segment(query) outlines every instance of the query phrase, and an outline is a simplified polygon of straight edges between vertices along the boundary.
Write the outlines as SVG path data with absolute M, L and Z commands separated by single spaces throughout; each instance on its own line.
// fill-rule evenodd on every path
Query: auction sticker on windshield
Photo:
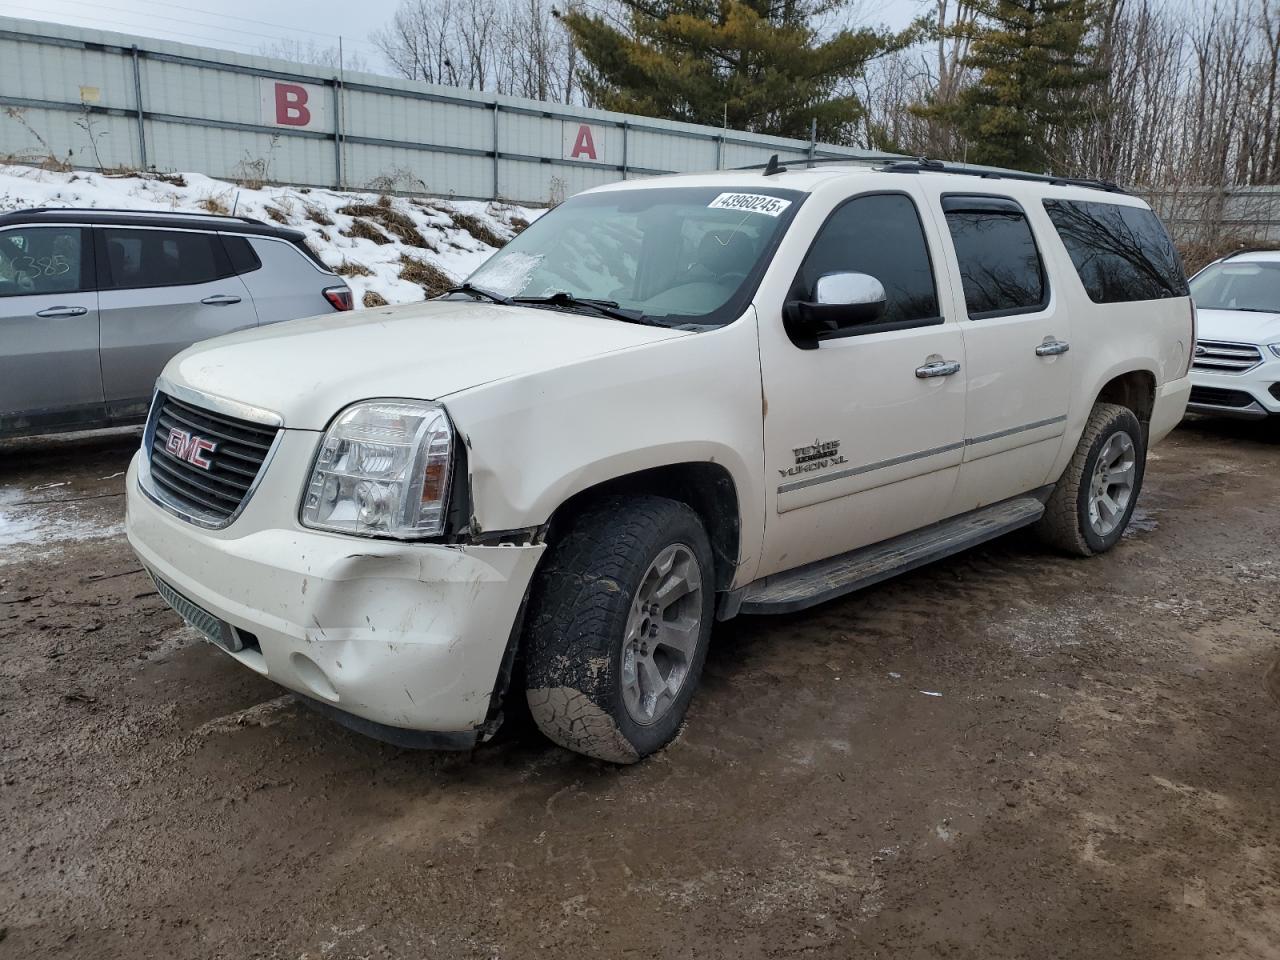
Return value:
M 710 209 L 742 210 L 777 217 L 789 207 L 792 201 L 771 196 L 745 193 L 722 193 L 707 205 Z

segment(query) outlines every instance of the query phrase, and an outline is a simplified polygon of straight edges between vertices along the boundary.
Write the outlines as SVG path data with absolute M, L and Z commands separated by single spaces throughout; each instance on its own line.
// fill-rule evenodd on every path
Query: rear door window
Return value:
M 211 233 L 146 229 L 104 228 L 102 234 L 106 260 L 103 281 L 103 289 L 131 289 L 168 286 L 195 285 L 211 282 L 235 274 L 229 258 L 218 237 Z
M 1066 248 L 1090 299 L 1097 303 L 1128 302 L 1186 296 L 1188 291 L 1182 264 L 1171 239 L 1158 218 L 1149 209 L 1099 202 L 1045 200 L 1044 206 Z
M 0 232 L 0 297 L 68 293 L 93 289 L 84 249 L 85 229 L 80 227 L 40 226 L 15 228 Z
M 1048 287 L 1044 268 L 1032 231 L 1022 208 L 1014 201 L 999 197 L 950 195 L 942 197 L 942 205 L 953 242 L 961 276 L 967 311 L 971 319 L 1040 311 L 1048 304 Z

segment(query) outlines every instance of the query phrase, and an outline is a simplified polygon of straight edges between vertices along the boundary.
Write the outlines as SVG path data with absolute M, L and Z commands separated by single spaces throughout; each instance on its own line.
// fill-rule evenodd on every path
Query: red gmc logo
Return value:
M 179 459 L 187 462 L 203 470 L 210 470 L 213 461 L 202 455 L 215 453 L 218 444 L 175 427 L 170 429 L 165 445 L 166 451 Z

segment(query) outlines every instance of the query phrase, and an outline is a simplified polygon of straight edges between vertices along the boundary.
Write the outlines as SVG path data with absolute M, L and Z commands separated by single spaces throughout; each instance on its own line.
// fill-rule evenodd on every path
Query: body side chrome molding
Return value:
M 824 483 L 861 475 L 890 467 L 931 457 L 970 446 L 987 442 L 1059 423 L 1066 423 L 1067 415 L 1059 415 L 974 438 L 969 438 L 934 448 L 842 470 L 824 475 L 810 477 L 778 485 L 778 495 Z

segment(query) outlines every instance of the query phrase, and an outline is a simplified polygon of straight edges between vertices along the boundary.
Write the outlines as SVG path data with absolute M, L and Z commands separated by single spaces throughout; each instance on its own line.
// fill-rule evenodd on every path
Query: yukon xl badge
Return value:
M 206 471 L 212 467 L 212 461 L 203 454 L 213 454 L 217 448 L 217 443 L 176 428 L 171 428 L 165 444 L 165 450 L 175 457 Z
M 837 440 L 825 441 L 815 440 L 813 444 L 793 448 L 794 465 L 778 471 L 783 478 L 822 469 L 847 462 L 846 458 L 838 453 L 841 441 Z

